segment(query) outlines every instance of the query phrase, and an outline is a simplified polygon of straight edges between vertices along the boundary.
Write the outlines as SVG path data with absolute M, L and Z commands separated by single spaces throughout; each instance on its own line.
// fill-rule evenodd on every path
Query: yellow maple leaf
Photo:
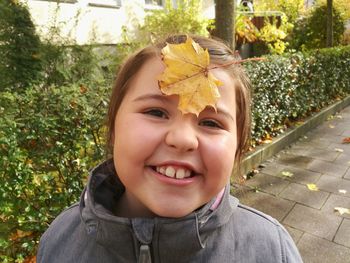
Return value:
M 341 207 L 335 207 L 334 210 L 339 212 L 341 215 L 346 214 L 350 214 L 350 209 Z
M 198 115 L 205 107 L 210 106 L 216 109 L 216 103 L 220 96 L 218 89 L 218 86 L 223 84 L 209 71 L 210 59 L 208 51 L 203 49 L 199 44 L 195 42 L 188 36 L 185 43 L 177 44 L 168 44 L 162 49 L 163 61 L 165 63 L 166 67 L 164 71 L 158 78 L 160 88 L 163 94 L 168 95 L 179 95 L 179 103 L 178 108 L 183 114 L 188 113 L 192 113 Z
M 293 173 L 288 171 L 282 171 L 282 173 L 281 174 L 286 177 L 292 177 L 293 175 Z
M 314 184 L 307 184 L 308 189 L 311 191 L 318 191 L 319 190 L 317 186 Z

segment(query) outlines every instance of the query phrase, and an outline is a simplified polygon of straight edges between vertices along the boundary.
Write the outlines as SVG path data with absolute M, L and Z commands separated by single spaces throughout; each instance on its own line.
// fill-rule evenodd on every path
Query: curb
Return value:
M 287 129 L 284 133 L 272 139 L 271 143 L 265 145 L 261 145 L 255 148 L 254 152 L 247 155 L 243 160 L 241 166 L 241 175 L 247 174 L 247 173 L 255 168 L 260 164 L 297 140 L 302 136 L 325 121 L 330 116 L 346 107 L 350 105 L 350 96 L 348 96 L 342 100 L 335 103 L 321 111 L 306 119 L 304 123 L 299 126 Z

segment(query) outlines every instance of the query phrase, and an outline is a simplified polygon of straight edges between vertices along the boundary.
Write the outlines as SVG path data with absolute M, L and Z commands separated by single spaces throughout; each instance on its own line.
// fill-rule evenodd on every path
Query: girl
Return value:
M 58 216 L 41 238 L 36 262 L 162 262 L 166 263 L 177 262 L 303 262 L 289 234 L 276 220 L 253 209 L 239 204 L 238 200 L 230 195 L 230 174 L 239 163 L 247 144 L 250 127 L 250 99 L 248 81 L 241 66 L 234 63 L 237 59 L 232 51 L 220 41 L 193 36 L 194 41 L 209 52 L 211 67 L 210 73 L 220 82 L 218 99 L 215 108 L 207 105 L 199 114 L 183 113 L 178 109 L 179 95 L 164 95 L 159 88 L 158 78 L 167 69 L 160 54 L 167 43 L 178 44 L 187 42 L 187 36 L 176 35 L 159 44 L 147 47 L 128 58 L 119 71 L 111 97 L 108 120 L 109 142 L 114 158 L 101 164 L 91 171 L 88 184 L 82 194 L 81 200 Z

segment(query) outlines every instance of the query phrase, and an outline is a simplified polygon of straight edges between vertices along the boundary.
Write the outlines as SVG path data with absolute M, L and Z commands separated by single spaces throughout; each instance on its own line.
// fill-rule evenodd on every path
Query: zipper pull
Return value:
M 152 262 L 151 258 L 150 249 L 149 245 L 145 244 L 142 244 L 140 247 L 140 252 L 139 256 L 138 263 L 150 263 Z

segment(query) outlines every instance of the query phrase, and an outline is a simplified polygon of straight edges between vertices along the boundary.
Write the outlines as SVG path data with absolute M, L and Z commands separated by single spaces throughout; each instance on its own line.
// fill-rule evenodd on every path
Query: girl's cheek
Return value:
M 218 167 L 215 169 L 221 169 L 225 167 L 229 167 L 233 166 L 235 153 L 237 145 L 236 140 L 234 136 L 230 136 L 226 137 L 225 135 L 225 137 L 217 139 L 213 141 L 208 142 L 210 141 L 204 143 L 202 150 L 205 152 L 203 152 L 205 159 L 209 162 L 210 162 L 212 167 Z
M 128 140 L 133 146 L 138 148 L 139 149 L 151 150 L 162 141 L 164 136 L 163 133 L 162 129 L 156 126 L 143 121 L 137 120 L 136 119 L 133 125 L 132 124 L 132 129 L 127 129 L 129 134 L 128 135 Z

